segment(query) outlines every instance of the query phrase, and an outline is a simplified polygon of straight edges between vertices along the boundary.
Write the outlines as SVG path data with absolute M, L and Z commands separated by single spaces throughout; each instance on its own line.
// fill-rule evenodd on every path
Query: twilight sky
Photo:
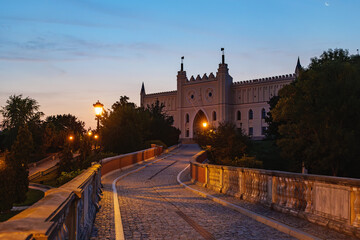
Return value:
M 20 94 L 36 99 L 41 106 L 40 110 L 49 115 L 69 113 L 86 122 L 87 127 L 96 127 L 92 104 L 99 100 L 108 108 L 123 95 L 130 97 L 130 101 L 139 104 L 141 83 L 144 82 L 147 93 L 176 90 L 176 75 L 180 65 L 180 57 L 185 55 L 184 66 L 188 76 L 213 72 L 215 73 L 221 60 L 220 48 L 225 47 L 226 60 L 234 81 L 239 81 L 284 74 L 293 73 L 298 55 L 303 66 L 308 66 L 311 57 L 318 56 L 325 50 L 332 48 L 345 48 L 353 55 L 360 46 L 360 0 L 354 0 L 183 0 L 179 1 L 167 0 L 124 1 L 120 0 L 10 0 L 0 0 L 0 106 L 5 106 L 9 95 Z

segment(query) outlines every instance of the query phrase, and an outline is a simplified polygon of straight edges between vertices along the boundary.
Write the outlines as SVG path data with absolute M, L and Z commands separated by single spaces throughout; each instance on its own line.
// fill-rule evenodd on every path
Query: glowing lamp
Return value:
M 205 129 L 206 128 L 208 124 L 206 123 L 208 122 L 203 122 L 202 125 Z
M 94 139 L 98 139 L 99 137 L 96 133 L 94 136 Z
M 91 136 L 92 134 L 92 132 L 90 130 L 88 133 L 88 136 Z
M 99 117 L 102 115 L 103 111 L 103 106 L 104 106 L 103 104 L 99 102 L 99 100 L 94 104 L 93 104 L 95 112 L 95 114 L 98 118 Z
M 69 140 L 71 141 L 75 138 L 73 136 L 69 136 Z

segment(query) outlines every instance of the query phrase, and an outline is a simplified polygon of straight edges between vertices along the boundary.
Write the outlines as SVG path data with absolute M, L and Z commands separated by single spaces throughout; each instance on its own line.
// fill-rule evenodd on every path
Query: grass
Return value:
M 54 187 L 59 187 L 59 186 L 56 181 L 59 176 L 57 170 L 53 171 L 48 174 L 35 179 L 30 182 L 42 184 Z
M 23 203 L 15 204 L 13 205 L 18 207 L 21 206 L 30 206 L 44 197 L 44 192 L 34 189 L 29 189 L 29 190 L 26 195 L 27 198 L 26 199 Z M 7 221 L 7 220 L 21 212 L 22 211 L 8 211 L 10 212 L 2 213 L 0 215 L 0 222 L 2 222 Z
M 30 206 L 44 197 L 44 192 L 39 190 L 33 189 L 29 189 L 29 190 L 26 195 L 26 199 L 23 203 L 15 204 L 13 205 L 16 206 Z

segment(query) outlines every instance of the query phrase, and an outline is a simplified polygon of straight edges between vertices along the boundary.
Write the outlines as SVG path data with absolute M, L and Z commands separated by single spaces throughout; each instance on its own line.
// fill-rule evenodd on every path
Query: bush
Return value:
M 151 146 L 151 144 L 155 144 L 159 146 L 163 146 L 164 150 L 165 149 L 168 147 L 163 141 L 159 140 L 148 140 L 150 141 L 146 141 L 145 144 L 145 148 L 150 148 Z
M 245 153 L 241 158 L 235 157 L 235 161 L 234 161 L 236 166 L 240 167 L 249 168 L 262 168 L 263 166 L 263 162 L 258 160 L 254 157 L 245 156 L 247 155 Z
M 57 185 L 61 186 L 62 185 L 68 182 L 74 178 L 79 175 L 84 171 L 79 169 L 78 170 L 69 172 L 61 172 L 61 176 L 57 178 Z
M 12 208 L 14 201 L 15 188 L 14 183 L 14 173 L 10 167 L 6 166 L 4 161 L 0 160 L 0 212 L 6 212 L 8 211 Z

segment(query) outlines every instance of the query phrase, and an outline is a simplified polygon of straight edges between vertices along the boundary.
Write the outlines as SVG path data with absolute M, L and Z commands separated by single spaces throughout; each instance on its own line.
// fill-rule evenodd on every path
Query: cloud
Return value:
M 331 6 L 330 5 L 328 2 L 326 2 L 323 4 L 327 7 Z

